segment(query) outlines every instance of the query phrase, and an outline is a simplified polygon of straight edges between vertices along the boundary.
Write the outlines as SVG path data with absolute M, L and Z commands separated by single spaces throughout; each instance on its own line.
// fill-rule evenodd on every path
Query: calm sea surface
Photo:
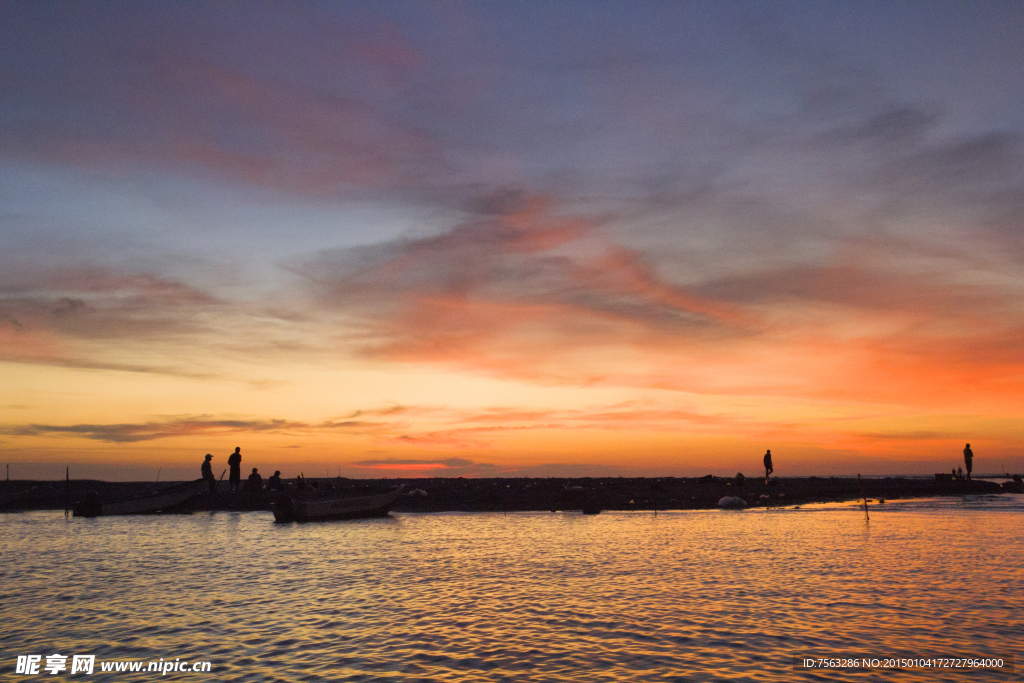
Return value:
M 0 680 L 151 680 L 159 678 L 236 681 L 476 681 L 851 680 L 1020 680 L 1024 656 L 1024 495 L 895 502 L 873 507 L 869 524 L 853 505 L 824 505 L 785 510 L 606 513 L 590 518 L 571 513 L 399 514 L 380 520 L 277 526 L 269 513 L 229 513 L 65 520 L 62 512 L 0 514 Z M 795 657 L 948 657 L 958 655 L 1016 657 L 1016 673 L 941 671 L 870 673 L 801 671 L 794 667 Z M 15 674 L 16 655 L 94 654 L 98 660 L 205 660 L 213 663 L 212 673 L 129 673 L 21 676 Z

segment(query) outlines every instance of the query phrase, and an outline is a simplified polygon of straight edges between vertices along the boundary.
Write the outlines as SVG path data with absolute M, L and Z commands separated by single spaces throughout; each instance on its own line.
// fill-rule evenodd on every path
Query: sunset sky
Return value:
M 1024 471 L 1024 2 L 489 2 L 63 3 L 8 0 L 0 5 L 0 455 L 16 478 L 71 476 L 117 479 L 194 478 L 207 451 L 218 474 L 234 446 L 242 446 L 243 467 L 311 476 L 547 476 L 756 474 L 769 447 L 779 475 L 948 472 L 971 441 L 978 472 Z

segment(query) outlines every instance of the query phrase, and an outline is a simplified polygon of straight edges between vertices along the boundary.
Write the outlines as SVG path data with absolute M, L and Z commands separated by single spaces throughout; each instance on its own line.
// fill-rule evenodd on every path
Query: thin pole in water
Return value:
M 866 521 L 869 521 L 868 506 L 860 474 L 858 474 L 858 481 L 860 488 L 863 500 Z
M 162 468 L 158 468 L 158 473 L 156 477 L 156 483 L 160 482 L 159 481 L 159 478 Z
M 66 518 L 69 514 L 70 494 L 70 488 L 69 469 L 69 465 L 66 469 L 66 485 L 65 508 L 64 512 Z

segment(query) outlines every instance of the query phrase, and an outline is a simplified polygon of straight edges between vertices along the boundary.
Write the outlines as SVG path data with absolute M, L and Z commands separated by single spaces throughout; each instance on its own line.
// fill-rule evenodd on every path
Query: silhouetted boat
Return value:
M 1015 493 L 1024 493 L 1024 484 L 1020 475 L 1013 475 L 1013 479 L 1002 483 L 1001 486 L 1004 491 Z
M 148 495 L 108 502 L 102 502 L 93 494 L 73 506 L 74 516 L 89 517 L 116 515 L 154 514 L 168 511 L 181 505 L 193 497 L 209 489 L 206 480 L 201 479 L 176 486 Z
M 387 493 L 361 497 L 301 498 L 283 492 L 274 504 L 273 509 L 275 521 L 284 523 L 341 519 L 350 519 L 386 516 L 404 489 L 404 484 Z

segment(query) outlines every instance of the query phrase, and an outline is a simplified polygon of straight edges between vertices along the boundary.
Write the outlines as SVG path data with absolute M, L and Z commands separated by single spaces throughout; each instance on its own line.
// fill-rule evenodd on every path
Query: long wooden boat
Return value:
M 300 498 L 283 492 L 273 506 L 275 521 L 281 523 L 376 517 L 386 516 L 405 488 L 404 484 L 389 492 L 370 496 L 339 498 Z
M 161 513 L 176 507 L 207 490 L 209 485 L 204 479 L 199 480 L 172 487 L 153 494 L 108 502 L 101 502 L 93 495 L 75 504 L 72 509 L 75 516 L 92 517 L 114 515 L 132 515 Z

